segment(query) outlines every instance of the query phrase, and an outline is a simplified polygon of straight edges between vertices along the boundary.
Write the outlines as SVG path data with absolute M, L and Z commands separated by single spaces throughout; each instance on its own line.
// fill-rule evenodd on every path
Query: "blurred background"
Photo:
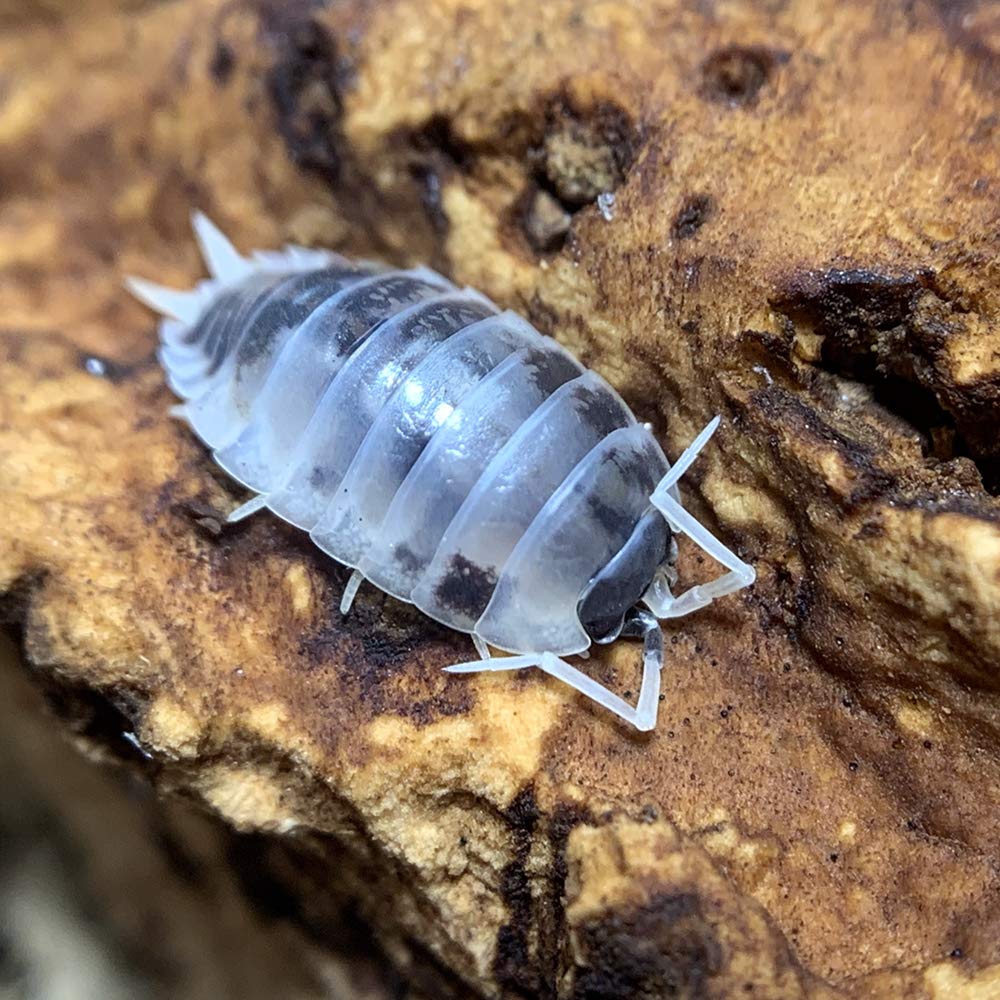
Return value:
M 58 704 L 49 704 L 27 677 L 10 638 L 0 638 L 0 1000 L 219 1000 L 223 998 L 382 1000 L 416 996 L 389 970 L 369 932 L 348 915 L 324 928 L 327 943 L 338 940 L 344 947 L 339 957 L 317 950 L 285 920 L 291 903 L 268 868 L 288 861 L 269 856 L 269 846 L 257 837 L 233 833 L 175 796 L 160 801 L 144 777 L 108 758 L 95 763 L 68 747 Z M 79 750 L 87 733 L 118 724 L 105 705 L 73 705 L 74 717 L 88 719 L 80 733 Z M 122 757 L 140 755 L 127 739 L 118 738 Z

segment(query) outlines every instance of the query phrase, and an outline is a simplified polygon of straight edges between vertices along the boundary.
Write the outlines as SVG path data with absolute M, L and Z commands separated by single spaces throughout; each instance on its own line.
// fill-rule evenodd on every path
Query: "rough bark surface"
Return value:
M 270 844 L 271 872 L 295 902 L 288 916 L 320 939 L 338 909 L 354 904 L 405 969 L 438 996 L 647 997 L 991 997 L 1000 989 L 1000 504 L 992 493 L 1000 480 L 1000 14 L 987 2 L 638 2 L 411 0 L 313 4 L 54 2 L 0 7 L 0 586 L 33 672 L 72 718 L 101 700 L 143 748 L 136 761 L 160 787 L 180 789 Z M 294 239 L 399 262 L 425 262 L 523 312 L 609 378 L 675 455 L 714 412 L 726 425 L 686 483 L 688 503 L 759 568 L 756 587 L 677 624 L 669 644 L 658 730 L 639 737 L 538 675 L 449 678 L 439 668 L 468 654 L 465 641 L 367 589 L 346 619 L 335 610 L 347 575 L 311 548 L 305 536 L 265 515 L 235 529 L 220 526 L 240 497 L 184 428 L 166 417 L 171 400 L 153 358 L 153 320 L 120 289 L 126 271 L 188 285 L 201 273 L 186 218 L 201 206 L 246 249 Z M 638 681 L 637 648 L 622 642 L 591 659 L 593 673 L 624 692 Z M 694 551 L 682 550 L 682 576 L 703 572 Z M 123 749 L 112 731 L 93 730 L 93 743 Z

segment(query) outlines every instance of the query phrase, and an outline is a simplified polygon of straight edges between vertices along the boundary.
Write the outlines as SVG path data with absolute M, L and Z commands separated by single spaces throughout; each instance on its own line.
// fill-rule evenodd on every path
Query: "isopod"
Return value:
M 159 355 L 169 386 L 184 402 L 175 408 L 230 476 L 256 495 L 229 516 L 235 521 L 263 507 L 308 533 L 319 548 L 354 571 L 342 599 L 345 614 L 364 579 L 473 640 L 479 659 L 445 668 L 460 673 L 539 667 L 643 731 L 656 726 L 664 645 L 659 620 L 683 616 L 752 583 L 756 573 L 699 523 L 681 504 L 676 485 L 720 423 L 716 416 L 671 467 L 656 440 L 609 384 L 525 320 L 426 268 L 399 270 L 294 246 L 244 257 L 203 214 L 193 215 L 194 230 L 212 277 L 184 293 L 132 277 L 127 287 L 161 315 Z M 643 638 L 642 685 L 634 707 L 565 660 L 623 635 Z M 719 577 L 674 597 L 677 532 L 685 533 L 726 569 Z M 512 655 L 491 656 L 490 647 Z

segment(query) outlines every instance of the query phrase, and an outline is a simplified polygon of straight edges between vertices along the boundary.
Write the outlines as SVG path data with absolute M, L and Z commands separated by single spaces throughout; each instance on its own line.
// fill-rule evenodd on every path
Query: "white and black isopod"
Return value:
M 643 731 L 655 727 L 663 652 L 659 619 L 679 617 L 752 583 L 756 574 L 681 507 L 676 484 L 719 424 L 713 419 L 672 467 L 652 435 L 608 384 L 520 317 L 427 269 L 395 270 L 298 247 L 242 257 L 204 215 L 194 216 L 194 228 L 212 276 L 187 293 L 130 278 L 132 293 L 166 317 L 160 325 L 160 357 L 170 386 L 185 402 L 177 408 L 227 473 L 258 495 L 230 516 L 233 521 L 264 507 L 307 532 L 322 551 L 355 570 L 341 605 L 345 613 L 364 579 L 453 629 L 470 634 L 481 659 L 447 668 L 457 673 L 539 666 Z M 643 681 L 635 708 L 563 659 L 622 635 L 644 638 Z M 727 569 L 718 579 L 673 597 L 676 531 L 685 533 Z M 488 645 L 515 655 L 491 658 Z

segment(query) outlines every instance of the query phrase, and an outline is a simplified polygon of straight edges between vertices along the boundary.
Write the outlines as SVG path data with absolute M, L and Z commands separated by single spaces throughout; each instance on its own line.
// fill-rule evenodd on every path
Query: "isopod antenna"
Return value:
M 655 488 L 650 498 L 651 503 L 661 512 L 673 531 L 686 534 L 704 551 L 726 568 L 726 572 L 710 582 L 693 586 L 682 594 L 676 596 L 672 594 L 665 573 L 658 573 L 649 589 L 642 600 L 659 619 L 680 617 L 711 604 L 713 600 L 739 590 L 753 583 L 756 575 L 753 567 L 743 561 L 692 516 L 681 504 L 676 496 L 676 484 L 693 462 L 719 426 L 720 419 L 717 415 L 700 433 Z

